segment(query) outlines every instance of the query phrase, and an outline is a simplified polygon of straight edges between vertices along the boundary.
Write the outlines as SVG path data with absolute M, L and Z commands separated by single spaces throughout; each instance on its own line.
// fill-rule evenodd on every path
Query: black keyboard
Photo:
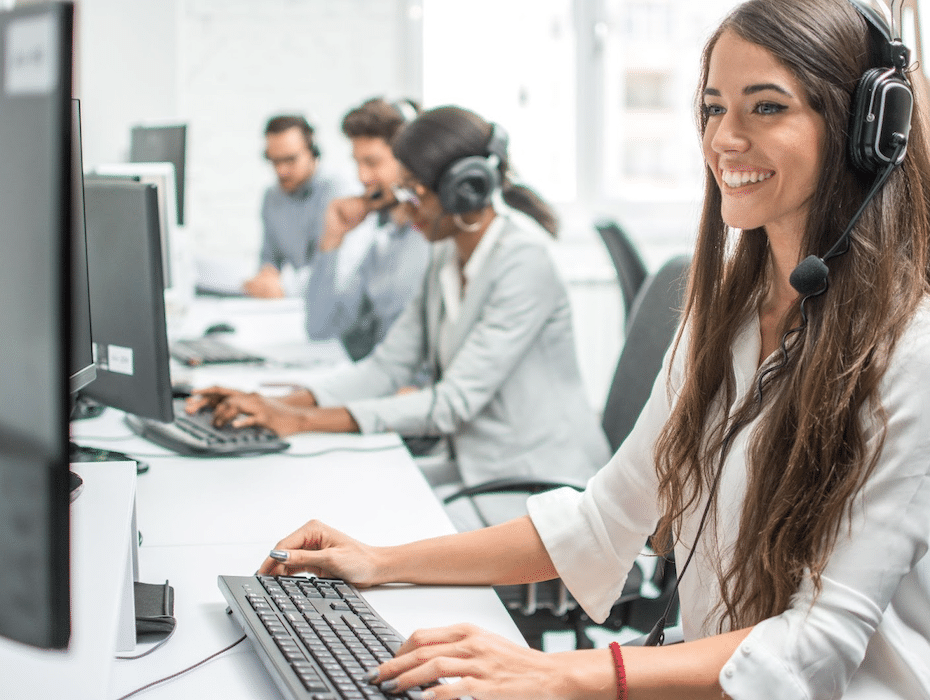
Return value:
M 406 694 L 387 695 L 364 679 L 367 672 L 392 657 L 403 641 L 402 636 L 386 623 L 353 586 L 339 579 L 257 576 L 218 576 L 218 583 L 234 617 L 251 641 L 257 653 L 283 695 L 289 700 L 375 700 L 405 698 L 417 700 L 420 689 L 414 689 Z
M 127 414 L 126 421 L 132 430 L 141 436 L 163 447 L 187 456 L 216 457 L 252 455 L 279 452 L 288 448 L 289 444 L 267 429 L 255 426 L 235 429 L 229 425 L 218 427 L 212 426 L 212 412 L 208 409 L 192 415 L 185 413 L 185 399 L 174 399 L 174 419 L 170 424 Z
M 206 336 L 206 337 L 187 339 L 179 339 L 172 342 L 170 350 L 172 357 L 189 366 L 198 366 L 206 364 L 243 363 L 263 363 L 266 358 L 238 348 L 226 341 L 214 337 Z

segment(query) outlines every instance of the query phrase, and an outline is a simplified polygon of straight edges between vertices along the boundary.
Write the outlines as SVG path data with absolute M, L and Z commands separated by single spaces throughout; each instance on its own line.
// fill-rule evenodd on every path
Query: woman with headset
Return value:
M 191 413 L 211 403 L 216 422 L 266 426 L 283 435 L 306 431 L 361 432 L 395 431 L 403 435 L 447 435 L 457 471 L 444 480 L 472 485 L 499 477 L 587 478 L 610 456 L 606 438 L 585 393 L 577 362 L 569 300 L 549 250 L 558 223 L 551 209 L 531 190 L 510 182 L 505 132 L 464 108 L 449 106 L 424 112 L 397 134 L 392 147 L 405 172 L 404 187 L 394 188 L 411 222 L 434 246 L 424 286 L 368 358 L 310 382 L 307 388 L 280 400 L 217 387 L 196 392 L 187 405 Z M 482 504 L 481 516 L 490 522 L 513 516 L 513 497 Z M 424 388 L 408 390 L 422 374 L 424 364 L 433 379 Z M 464 512 L 473 527 L 482 524 Z
M 581 495 L 566 488 L 530 498 L 529 516 L 487 529 L 392 547 L 370 547 L 314 521 L 282 540 L 260 568 L 265 573 L 319 572 L 368 586 L 387 582 L 501 584 L 560 577 L 594 620 L 604 620 L 644 539 L 658 527 L 656 542 L 674 542 L 685 643 L 665 647 L 631 646 L 553 654 L 522 648 L 469 625 L 418 631 L 368 678 L 390 692 L 420 686 L 425 700 L 540 697 L 595 698 L 873 699 L 930 697 L 930 296 L 930 163 L 924 95 L 912 100 L 907 52 L 881 18 L 854 0 L 749 0 L 728 14 L 705 48 L 697 105 L 706 167 L 705 204 L 691 272 L 683 325 L 643 413 L 627 440 Z M 458 679 L 433 687 L 426 684 L 441 677 Z

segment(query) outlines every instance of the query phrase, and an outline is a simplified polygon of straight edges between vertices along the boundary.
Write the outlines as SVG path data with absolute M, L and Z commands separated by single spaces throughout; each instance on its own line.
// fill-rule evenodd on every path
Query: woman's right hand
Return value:
M 312 520 L 276 544 L 270 556 L 260 566 L 258 573 L 268 575 L 290 575 L 307 572 L 323 577 L 340 578 L 363 588 L 384 583 L 382 568 L 377 560 L 379 549 L 359 542 L 317 520 Z

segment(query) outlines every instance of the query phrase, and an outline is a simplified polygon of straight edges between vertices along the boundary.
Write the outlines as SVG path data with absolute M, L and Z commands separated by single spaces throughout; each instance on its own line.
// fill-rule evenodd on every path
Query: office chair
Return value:
M 629 324 L 632 305 L 640 288 L 648 275 L 647 269 L 635 245 L 626 233 L 615 221 L 608 219 L 598 219 L 594 224 L 604 243 L 615 269 L 624 305 L 624 310 L 627 328 Z
M 671 259 L 645 281 L 631 306 L 627 335 L 607 397 L 602 424 L 612 450 L 616 450 L 629 433 L 647 399 L 678 325 L 690 256 L 682 255 Z M 572 597 L 560 578 L 536 584 L 501 586 L 495 588 L 527 642 L 532 648 L 541 649 L 544 632 L 569 630 L 574 632 L 576 648 L 593 648 L 593 643 L 584 630 L 594 624 Z M 608 618 L 601 626 L 619 631 L 627 626 L 647 633 L 664 610 L 674 587 L 675 577 L 674 562 L 647 553 L 640 556 L 628 576 L 621 596 L 615 603 Z M 505 478 L 462 489 L 443 499 L 448 504 L 460 498 L 473 498 L 494 493 L 519 493 L 528 495 L 566 486 L 581 491 L 585 485 L 569 478 L 559 481 L 540 479 Z M 670 612 L 670 619 L 677 617 L 677 602 Z

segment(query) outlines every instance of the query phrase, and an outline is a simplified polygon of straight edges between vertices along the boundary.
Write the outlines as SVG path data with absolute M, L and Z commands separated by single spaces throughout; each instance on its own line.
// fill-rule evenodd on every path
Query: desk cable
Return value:
M 128 693 L 116 700 L 125 700 L 144 691 L 185 674 L 201 666 L 211 660 L 230 650 L 247 639 L 244 634 L 231 644 L 190 666 L 163 678 L 155 680 Z
M 118 655 L 114 658 L 118 660 L 135 660 L 140 659 L 156 651 L 167 643 L 173 636 L 178 626 L 174 625 L 166 636 L 153 645 L 145 651 L 134 655 Z M 142 537 L 141 530 L 139 533 L 139 542 L 141 545 Z
M 379 446 L 365 447 L 339 446 L 328 448 L 313 452 L 305 452 L 297 453 L 286 451 L 268 454 L 250 456 L 281 456 L 295 458 L 313 458 L 337 452 L 385 452 L 404 448 L 403 444 L 392 444 Z M 162 453 L 144 453 L 133 450 L 132 453 L 124 453 L 129 461 L 137 461 L 135 457 L 148 458 L 161 458 L 188 457 L 188 455 L 160 452 Z M 109 441 L 129 440 L 137 436 L 128 436 L 126 437 L 83 437 L 82 439 L 102 442 Z M 105 448 L 88 448 L 92 450 L 96 449 L 102 452 L 110 451 Z
M 313 452 L 301 453 L 294 453 L 286 451 L 275 453 L 275 456 L 279 456 L 295 458 L 311 458 L 318 457 L 337 452 L 362 453 L 375 452 L 384 452 L 402 449 L 406 449 L 403 444 L 386 445 L 367 447 L 359 447 L 339 446 L 328 448 Z

